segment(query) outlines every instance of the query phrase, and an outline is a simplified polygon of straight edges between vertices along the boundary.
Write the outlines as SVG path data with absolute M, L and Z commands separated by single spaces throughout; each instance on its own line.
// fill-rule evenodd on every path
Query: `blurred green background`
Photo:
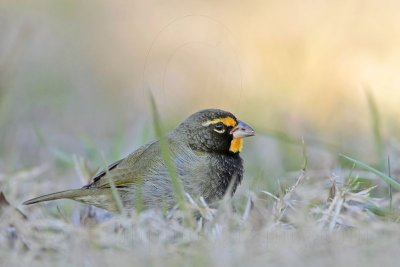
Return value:
M 214 107 L 229 110 L 256 129 L 257 136 L 245 142 L 244 153 L 249 179 L 256 177 L 268 183 L 288 172 L 300 170 L 303 162 L 302 143 L 304 138 L 309 158 L 309 168 L 328 171 L 337 168 L 337 152 L 346 153 L 372 164 L 379 164 L 390 146 L 393 160 L 398 155 L 400 78 L 400 26 L 398 19 L 400 4 L 396 1 L 182 1 L 75 1 L 71 0 L 25 1 L 2 0 L 0 4 L 0 173 L 9 173 L 46 165 L 46 170 L 39 179 L 56 190 L 81 184 L 74 169 L 73 154 L 86 159 L 92 168 L 102 165 L 99 151 L 103 151 L 108 161 L 116 160 L 153 138 L 148 89 L 154 94 L 166 128 L 170 129 L 189 115 L 200 109 Z M 25 190 L 47 192 L 40 183 L 32 183 L 33 187 Z

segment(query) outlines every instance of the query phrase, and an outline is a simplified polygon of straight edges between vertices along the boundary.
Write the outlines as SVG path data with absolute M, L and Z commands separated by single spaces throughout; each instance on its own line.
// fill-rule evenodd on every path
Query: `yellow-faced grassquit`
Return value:
M 166 136 L 176 172 L 182 183 L 184 191 L 194 197 L 203 197 L 209 203 L 214 203 L 223 197 L 232 182 L 232 195 L 243 178 L 243 168 L 242 159 L 239 154 L 243 145 L 243 138 L 254 135 L 254 131 L 250 126 L 239 120 L 230 112 L 217 109 L 206 109 L 193 114 L 180 124 Z M 171 182 L 160 148 L 160 141 L 154 141 L 141 147 L 125 158 L 120 160 L 109 166 L 107 171 L 100 172 L 94 176 L 92 182 L 80 189 L 63 191 L 42 196 L 24 202 L 25 205 L 59 199 L 70 199 L 96 206 L 114 212 L 118 210 L 113 197 L 109 180 L 112 179 L 124 206 L 127 210 L 134 209 L 140 193 L 144 209 L 162 207 L 172 208 L 176 203 Z

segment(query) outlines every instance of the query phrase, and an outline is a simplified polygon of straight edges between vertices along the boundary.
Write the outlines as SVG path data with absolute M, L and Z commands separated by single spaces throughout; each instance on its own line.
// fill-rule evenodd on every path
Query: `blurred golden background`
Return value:
M 128 153 L 153 137 L 148 95 L 148 89 L 153 92 L 168 130 L 196 110 L 213 107 L 229 110 L 256 128 L 258 136 L 246 142 L 244 154 L 249 166 L 260 166 L 275 174 L 302 167 L 301 141 L 303 137 L 310 152 L 310 165 L 315 168 L 334 168 L 338 152 L 350 153 L 368 161 L 377 160 L 374 142 L 373 127 L 367 97 L 369 91 L 379 111 L 381 119 L 380 131 L 386 140 L 397 140 L 400 132 L 398 120 L 400 89 L 400 24 L 398 20 L 400 5 L 397 1 L 123 1 L 53 1 L 23 1 L 3 0 L 0 5 L 0 172 L 9 172 L 46 163 L 55 159 L 67 159 L 76 154 L 89 159 L 95 158 L 96 150 L 103 151 L 109 160 L 114 160 Z M 70 177 L 74 176 L 72 167 Z

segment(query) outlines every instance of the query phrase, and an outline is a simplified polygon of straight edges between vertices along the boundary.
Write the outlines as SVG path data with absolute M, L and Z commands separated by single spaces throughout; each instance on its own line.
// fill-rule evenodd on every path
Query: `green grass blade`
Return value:
M 389 207 L 390 209 L 392 208 L 393 196 L 392 191 L 392 187 L 393 186 L 389 185 L 389 191 L 388 189 L 389 197 Z M 387 160 L 388 172 L 388 176 L 391 177 L 391 165 L 390 158 L 389 156 Z
M 380 116 L 378 108 L 374 97 L 368 89 L 365 90 L 368 103 L 369 112 L 370 114 L 371 124 L 374 141 L 376 152 L 379 158 L 379 167 L 382 171 L 385 167 L 385 152 L 384 143 L 382 138 L 381 129 L 382 125 Z
M 370 166 L 369 165 L 357 160 L 343 154 L 339 154 L 339 156 L 344 158 L 365 169 L 375 174 L 381 178 L 385 182 L 393 188 L 399 191 L 400 191 L 400 183 L 396 181 L 395 180 L 384 173 Z
M 180 180 L 177 174 L 176 170 L 175 165 L 172 158 L 171 153 L 168 142 L 164 134 L 156 104 L 154 98 L 150 92 L 150 99 L 152 111 L 154 128 L 155 128 L 156 135 L 159 140 L 161 153 L 165 163 L 169 177 L 171 178 L 172 186 L 176 200 L 178 204 L 179 208 L 185 211 L 186 209 L 186 205 L 184 195 L 184 191 Z
M 110 184 L 110 189 L 115 202 L 118 210 L 121 214 L 126 214 L 125 211 L 122 200 L 116 187 L 113 179 L 110 175 L 109 172 L 108 165 L 103 154 L 101 154 L 105 168 L 105 172 L 106 172 L 105 176 L 108 180 Z

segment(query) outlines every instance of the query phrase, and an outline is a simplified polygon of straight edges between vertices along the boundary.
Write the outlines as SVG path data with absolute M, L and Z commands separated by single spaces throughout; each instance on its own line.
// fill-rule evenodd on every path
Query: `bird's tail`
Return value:
M 119 210 L 114 198 L 111 192 L 111 188 L 82 188 L 80 189 L 68 190 L 54 193 L 41 196 L 34 198 L 24 202 L 23 205 L 28 205 L 41 202 L 56 200 L 61 199 L 69 199 L 77 201 L 111 211 L 112 212 L 118 212 Z
M 36 203 L 54 200 L 61 199 L 76 199 L 83 195 L 83 190 L 89 190 L 87 189 L 73 189 L 75 190 L 70 190 L 62 191 L 45 195 L 41 196 L 28 200 L 23 203 L 23 205 L 28 205 Z

